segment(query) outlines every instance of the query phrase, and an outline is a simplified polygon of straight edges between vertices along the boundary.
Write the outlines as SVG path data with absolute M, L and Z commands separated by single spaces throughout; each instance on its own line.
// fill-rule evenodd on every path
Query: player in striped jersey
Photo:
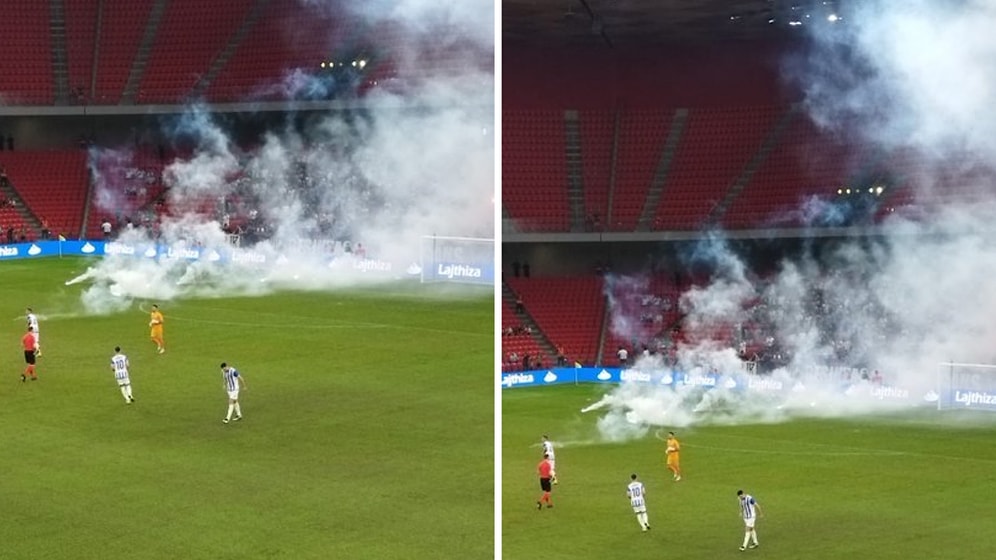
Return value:
M 42 354 L 40 345 L 39 322 L 37 316 L 33 311 L 31 307 L 26 307 L 26 316 L 27 326 L 33 331 L 35 340 L 35 353 L 36 357 L 40 357 Z
M 542 453 L 549 461 L 551 468 L 552 484 L 558 484 L 558 481 L 556 471 L 556 462 L 553 444 L 549 439 L 547 435 L 542 435 Z
M 637 474 L 631 474 L 631 481 L 627 488 L 627 495 L 629 498 L 633 509 L 641 528 L 644 532 L 650 529 L 646 507 L 645 499 L 646 491 L 644 485 L 638 480 Z
M 223 362 L 221 368 L 225 388 L 229 398 L 229 404 L 227 414 L 223 421 L 227 425 L 232 419 L 233 410 L 235 414 L 234 420 L 237 421 L 242 419 L 241 409 L 238 400 L 240 389 L 247 388 L 244 379 L 236 369 Z
M 111 367 L 120 390 L 127 405 L 135 402 L 132 392 L 129 373 L 129 362 L 127 356 L 122 353 L 120 347 L 115 347 L 115 353 L 111 359 Z
M 755 520 L 762 515 L 761 508 L 752 495 L 745 494 L 743 490 L 738 490 L 737 495 L 739 500 L 740 512 L 745 524 L 745 535 L 742 545 L 739 550 L 743 551 L 747 548 L 757 548 L 759 544 L 755 528 Z

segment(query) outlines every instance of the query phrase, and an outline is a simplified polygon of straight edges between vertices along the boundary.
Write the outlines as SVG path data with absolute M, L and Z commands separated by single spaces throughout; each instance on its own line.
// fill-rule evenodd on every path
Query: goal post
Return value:
M 433 236 L 423 236 L 421 240 L 421 279 L 422 283 L 443 282 L 490 285 L 495 285 L 495 240 L 488 238 Z
M 960 409 L 996 411 L 996 365 L 990 364 L 982 364 L 946 362 L 939 364 L 938 379 L 938 410 Z

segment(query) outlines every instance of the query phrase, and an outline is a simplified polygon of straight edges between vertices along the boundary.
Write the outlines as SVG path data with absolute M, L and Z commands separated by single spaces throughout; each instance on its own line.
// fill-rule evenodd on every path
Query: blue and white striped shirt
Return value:
M 756 502 L 752 495 L 745 494 L 739 497 L 741 514 L 744 519 L 749 519 L 754 518 L 756 513 L 755 510 Z
M 631 506 L 636 508 L 645 506 L 644 496 L 645 492 L 643 484 L 638 481 L 633 481 L 628 486 L 627 493 L 631 501 Z
M 240 387 L 238 378 L 240 373 L 233 367 L 225 368 L 222 373 L 225 384 L 228 391 L 237 391 Z
M 127 380 L 129 374 L 128 369 L 129 363 L 127 357 L 121 353 L 116 353 L 111 360 L 111 364 L 114 371 L 115 378 L 119 380 Z

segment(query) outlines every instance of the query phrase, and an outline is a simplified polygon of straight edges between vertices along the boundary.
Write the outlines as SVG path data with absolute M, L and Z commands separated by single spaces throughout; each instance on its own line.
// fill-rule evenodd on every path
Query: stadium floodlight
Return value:
M 835 14 L 830 14 L 827 18 L 827 19 L 830 23 L 834 23 L 838 21 L 839 21 L 840 18 Z
M 361 69 L 365 67 L 367 63 L 368 62 L 364 59 L 360 59 L 358 62 L 358 65 Z

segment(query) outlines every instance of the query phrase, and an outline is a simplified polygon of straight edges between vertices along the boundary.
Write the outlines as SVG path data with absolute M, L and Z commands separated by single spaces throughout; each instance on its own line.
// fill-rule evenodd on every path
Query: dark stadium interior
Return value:
M 664 2 L 653 0 L 507 0 L 502 3 L 502 40 L 504 46 L 540 43 L 574 47 L 600 45 L 617 47 L 686 44 L 713 44 L 718 41 L 767 39 L 779 35 L 799 35 L 797 28 L 789 23 L 801 19 L 825 18 L 836 12 L 838 1 L 807 2 L 800 0 L 699 0 Z

